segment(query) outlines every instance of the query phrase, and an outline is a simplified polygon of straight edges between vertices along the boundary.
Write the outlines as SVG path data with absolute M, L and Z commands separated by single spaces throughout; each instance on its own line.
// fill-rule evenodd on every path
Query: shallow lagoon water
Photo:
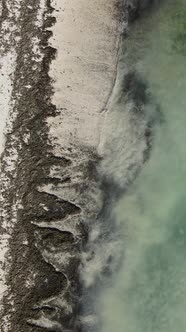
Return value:
M 116 216 L 116 223 L 120 228 L 123 239 L 123 258 L 118 272 L 113 275 L 111 284 L 102 291 L 98 305 L 102 323 L 102 332 L 183 332 L 186 328 L 186 189 L 186 2 L 180 0 L 158 1 L 157 6 L 144 14 L 142 18 L 135 22 L 129 33 L 129 38 L 123 42 L 123 56 L 127 66 L 133 68 L 146 80 L 149 90 L 159 106 L 163 121 L 158 125 L 153 133 L 153 139 L 150 155 L 136 178 L 113 208 Z

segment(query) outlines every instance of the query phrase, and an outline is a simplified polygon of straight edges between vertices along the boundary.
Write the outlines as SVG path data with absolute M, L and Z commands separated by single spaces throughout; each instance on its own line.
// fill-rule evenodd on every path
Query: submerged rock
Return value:
M 142 11 L 146 9 L 150 6 L 156 1 L 154 0 L 126 0 L 125 3 L 126 9 L 127 7 L 129 22 L 132 22 L 139 17 Z

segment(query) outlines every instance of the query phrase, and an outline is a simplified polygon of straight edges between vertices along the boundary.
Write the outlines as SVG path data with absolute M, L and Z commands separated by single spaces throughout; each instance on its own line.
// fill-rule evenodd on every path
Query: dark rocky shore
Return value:
M 56 54 L 56 50 L 49 45 L 48 41 L 51 35 L 50 28 L 56 22 L 52 14 L 54 9 L 51 7 L 50 0 L 47 0 L 47 6 L 43 15 L 43 23 L 40 28 L 35 24 L 39 6 L 38 1 L 33 1 L 31 7 L 29 0 L 21 3 L 18 21 L 14 22 L 19 29 L 15 34 L 19 38 L 15 46 L 17 57 L 16 66 L 13 81 L 13 88 L 12 99 L 14 103 L 13 111 L 14 117 L 13 123 L 7 135 L 5 149 L 1 159 L 2 165 L 1 183 L 2 201 L 1 225 L 6 224 L 5 228 L 1 227 L 1 233 L 8 233 L 10 237 L 5 269 L 8 289 L 3 298 L 3 312 L 1 312 L 1 331 L 12 331 L 17 332 L 78 330 L 82 329 L 79 320 L 79 305 L 81 294 L 81 288 L 79 274 L 80 255 L 87 238 L 87 230 L 83 222 L 95 216 L 94 202 L 91 202 L 90 186 L 92 191 L 97 179 L 95 166 L 98 160 L 96 153 L 79 146 L 79 151 L 68 151 L 69 159 L 66 155 L 58 156 L 53 154 L 52 145 L 49 139 L 46 118 L 58 115 L 55 105 L 51 104 L 52 84 L 49 74 L 49 67 Z M 82 203 L 83 209 L 65 197 L 61 200 L 58 195 L 39 191 L 38 187 L 50 184 L 54 188 L 65 185 L 74 186 L 77 196 Z M 32 38 L 38 38 L 40 55 L 36 56 L 31 42 Z M 1 20 L 7 20 L 8 9 L 4 0 Z M 61 175 L 57 177 L 50 177 L 51 167 L 56 167 Z M 73 177 L 78 173 L 80 177 L 80 184 L 73 185 Z M 8 171 L 7 160 L 15 164 L 12 171 Z M 13 155 L 15 151 L 17 156 L 15 163 Z M 37 61 L 39 57 L 43 57 L 41 61 Z M 75 234 L 69 230 L 74 228 Z
M 6 136 L 6 145 L 2 158 L 2 180 L 1 189 L 3 199 L 1 203 L 3 211 L 1 218 L 7 225 L 6 229 L 1 226 L 1 233 L 6 232 L 10 234 L 9 248 L 7 256 L 6 271 L 6 279 L 8 290 L 3 299 L 4 308 L 0 324 L 2 332 L 6 331 L 11 332 L 67 331 L 82 331 L 82 326 L 79 317 L 81 313 L 80 299 L 83 293 L 80 280 L 79 269 L 81 261 L 81 253 L 86 247 L 88 232 L 87 221 L 98 217 L 100 212 L 92 197 L 92 191 L 99 192 L 111 189 L 110 184 L 102 183 L 97 174 L 96 165 L 100 162 L 96 151 L 87 150 L 80 146 L 78 151 L 69 151 L 62 156 L 55 156 L 48 135 L 47 116 L 54 117 L 58 114 L 56 108 L 51 102 L 51 97 L 53 93 L 49 69 L 51 61 L 55 58 L 56 50 L 50 46 L 48 41 L 51 35 L 50 27 L 54 24 L 53 9 L 49 0 L 43 16 L 43 23 L 40 28 L 35 24 L 39 6 L 38 1 L 32 0 L 32 7 L 29 0 L 21 1 L 20 15 L 16 24 L 19 28 L 16 33 L 19 39 L 15 44 L 17 59 L 14 77 L 12 98 L 14 102 L 13 114 L 16 114 L 11 129 Z M 138 17 L 141 11 L 152 1 L 127 1 L 124 5 L 126 20 L 132 21 Z M 64 186 L 72 186 L 76 193 L 77 199 L 60 198 L 59 194 L 54 194 Z M 39 47 L 42 58 L 39 62 L 32 48 L 31 38 L 39 38 Z M 8 171 L 7 160 L 11 160 L 16 149 L 17 156 L 13 171 Z M 1 1 L 3 7 L 1 21 L 6 20 L 8 8 L 5 1 Z M 44 185 L 51 185 L 51 193 L 37 190 Z M 62 176 L 52 176 L 50 172 L 54 165 Z M 80 174 L 80 179 L 77 185 L 73 179 L 75 173 Z M 12 218 L 16 218 L 16 222 L 12 223 Z M 71 231 L 74 227 L 75 231 Z

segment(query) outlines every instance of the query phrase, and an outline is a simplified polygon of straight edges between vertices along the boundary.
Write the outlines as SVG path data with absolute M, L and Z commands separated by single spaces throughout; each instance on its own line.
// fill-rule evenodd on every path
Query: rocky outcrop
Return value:
M 104 110 L 113 87 L 115 80 L 121 24 L 120 2 L 99 0 L 95 3 L 86 0 L 77 2 L 77 9 L 69 0 L 61 6 L 61 1 L 52 4 L 50 0 L 32 1 L 18 1 L 18 16 L 14 25 L 19 28 L 13 35 L 12 42 L 17 41 L 15 46 L 16 60 L 12 82 L 11 100 L 12 100 L 11 124 L 7 132 L 5 147 L 1 159 L 1 236 L 9 235 L 8 245 L 4 267 L 7 287 L 2 300 L 3 308 L 1 312 L 1 331 L 15 332 L 64 331 L 62 330 L 74 331 L 82 329 L 81 310 L 82 285 L 80 281 L 79 269 L 82 252 L 87 241 L 88 231 L 91 221 L 96 218 L 101 208 L 102 202 L 96 168 L 98 160 L 97 147 Z M 9 4 L 4 2 L 4 20 L 9 9 Z
M 10 123 L 7 131 L 5 148 L 1 157 L 1 241 L 8 234 L 7 251 L 3 267 L 6 279 L 6 290 L 2 299 L 1 324 L 1 332 L 76 331 L 88 329 L 92 304 L 85 309 L 87 297 L 91 301 L 91 294 L 82 287 L 86 285 L 92 292 L 93 279 L 98 280 L 94 268 L 98 256 L 103 254 L 103 264 L 98 269 L 98 273 L 107 275 L 116 267 L 113 255 L 115 243 L 106 252 L 102 234 L 97 226 L 100 221 L 112 245 L 112 222 L 108 228 L 109 212 L 108 205 L 112 203 L 114 194 L 120 191 L 120 185 L 108 180 L 110 173 L 106 177 L 102 176 L 102 169 L 106 173 L 110 159 L 106 159 L 99 170 L 101 178 L 97 173 L 100 156 L 98 150 L 104 118 L 109 108 L 113 109 L 112 96 L 115 86 L 120 42 L 122 33 L 126 31 L 128 21 L 132 21 L 153 1 L 115 1 L 99 0 L 95 1 L 83 0 L 76 2 L 69 0 L 65 2 L 45 0 L 33 1 L 31 5 L 29 0 L 19 1 L 14 0 L 11 7 L 3 1 L 1 24 L 10 25 L 10 31 L 5 31 L 5 36 L 2 41 L 5 52 L 11 45 L 15 50 L 15 65 L 10 77 L 12 81 Z M 142 112 L 147 96 L 145 83 L 139 79 L 136 73 L 129 72 L 122 81 L 116 103 L 123 108 L 123 103 L 133 101 L 133 121 L 136 129 L 138 115 L 143 116 Z M 140 134 L 148 136 L 142 145 L 142 152 L 148 150 L 149 126 L 145 123 Z M 131 118 L 127 115 L 121 120 L 130 125 L 126 130 L 132 130 Z M 109 151 L 111 136 L 106 148 L 113 160 L 116 151 Z M 17 16 L 13 18 L 10 8 L 17 9 Z M 90 269 L 92 274 L 87 282 L 83 273 L 89 275 Z M 133 165 L 127 165 L 128 169 L 138 172 Z M 134 155 L 137 149 L 131 149 L 130 154 Z M 6 33 L 10 37 L 9 44 L 7 43 Z M 117 118 L 111 124 L 118 125 Z M 136 133 L 134 140 L 140 142 Z M 140 158 L 144 163 L 144 152 Z

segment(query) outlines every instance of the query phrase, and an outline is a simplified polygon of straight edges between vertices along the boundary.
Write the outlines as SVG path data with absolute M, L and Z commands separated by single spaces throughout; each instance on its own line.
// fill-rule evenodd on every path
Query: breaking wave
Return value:
M 90 222 L 89 239 L 82 257 L 81 277 L 85 288 L 82 307 L 85 329 L 111 332 L 115 330 L 128 332 L 151 331 L 169 331 L 172 323 L 174 327 L 171 331 L 175 331 L 177 322 L 184 308 L 184 303 L 181 294 L 184 290 L 184 273 L 182 257 L 178 242 L 183 240 L 184 228 L 183 223 L 184 213 L 175 221 L 176 212 L 172 210 L 172 204 L 180 204 L 183 199 L 178 203 L 182 190 L 181 180 L 185 173 L 184 169 L 183 144 L 185 116 L 184 112 L 186 99 L 184 93 L 186 87 L 184 41 L 180 38 L 181 45 L 175 45 L 175 37 L 176 33 L 180 34 L 180 25 L 185 23 L 186 11 L 184 17 L 184 2 L 180 0 L 173 1 L 156 2 L 153 8 L 141 16 L 133 25 L 129 32 L 129 37 L 124 39 L 121 46 L 117 78 L 113 93 L 110 99 L 105 117 L 105 122 L 98 151 L 101 158 L 98 169 L 102 194 L 102 207 L 99 216 Z M 174 322 L 172 317 L 173 303 L 177 305 L 179 311 L 176 315 Z M 175 276 L 170 265 L 175 267 L 177 257 L 182 266 L 175 268 Z M 185 326 L 186 322 L 183 314 L 179 325 L 181 330 Z M 168 287 L 173 287 L 175 292 L 173 296 L 169 294 Z M 173 242 L 177 231 L 177 245 Z M 181 282 L 181 287 L 176 286 L 177 282 Z M 176 22 L 179 31 L 176 32 Z M 180 227 L 180 240 L 178 237 Z M 174 21 L 175 27 L 171 28 Z M 176 193 L 172 194 L 175 187 Z

